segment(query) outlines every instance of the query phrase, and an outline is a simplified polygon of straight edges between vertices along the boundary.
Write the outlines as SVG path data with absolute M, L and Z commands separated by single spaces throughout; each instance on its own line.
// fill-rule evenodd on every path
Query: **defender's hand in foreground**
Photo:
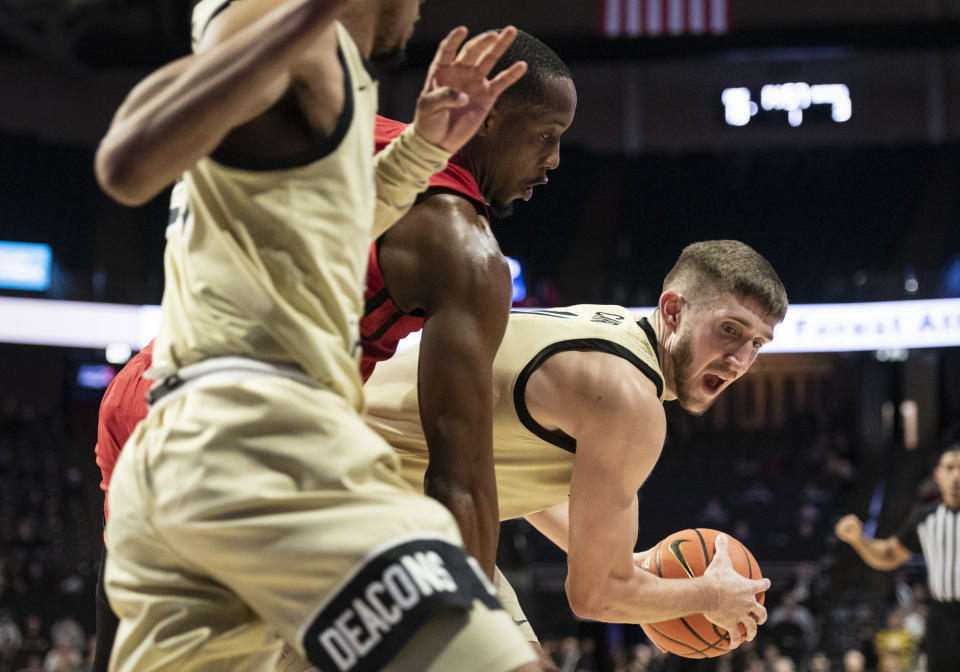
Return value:
M 462 26 L 452 30 L 441 43 L 428 72 L 424 88 L 417 102 L 414 123 L 417 133 L 425 140 L 450 152 L 456 152 L 473 137 L 493 107 L 499 95 L 523 75 L 527 67 L 525 62 L 519 61 L 489 80 L 487 75 L 515 38 L 517 29 L 509 25 L 500 32 L 488 31 L 472 38 L 459 49 L 468 31 Z

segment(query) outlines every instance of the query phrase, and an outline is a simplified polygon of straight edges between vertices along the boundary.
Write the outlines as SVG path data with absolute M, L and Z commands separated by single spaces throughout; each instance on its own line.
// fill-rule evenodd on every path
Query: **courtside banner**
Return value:
M 139 350 L 157 334 L 160 321 L 160 307 L 148 305 L 141 306 L 122 304 L 0 297 L 0 342 L 70 347 L 101 348 L 116 344 L 125 344 Z
M 762 352 L 817 352 L 902 349 L 960 346 L 960 299 L 926 300 L 837 304 L 803 304 L 789 307 L 784 323 L 776 327 L 774 341 L 763 348 Z
M 763 348 L 764 353 L 787 352 L 830 352 L 948 347 L 960 346 L 960 299 L 924 300 L 831 304 L 791 304 L 784 322 L 776 327 L 774 341 Z M 144 346 L 157 332 L 160 319 L 160 307 L 0 297 L 0 342 L 72 347 L 105 348 L 110 345 L 127 344 L 136 350 Z M 649 316 L 654 311 L 652 307 L 631 308 L 639 316 Z M 419 332 L 401 341 L 401 347 L 418 342 Z
M 726 34 L 730 28 L 730 0 L 599 0 L 602 4 L 602 31 L 605 36 L 613 38 L 649 36 L 677 36 L 681 35 Z

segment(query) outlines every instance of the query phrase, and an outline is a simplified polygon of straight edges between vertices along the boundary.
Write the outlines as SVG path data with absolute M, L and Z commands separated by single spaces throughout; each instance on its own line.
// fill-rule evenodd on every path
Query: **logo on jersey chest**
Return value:
M 616 326 L 622 323 L 624 319 L 624 316 L 619 314 L 600 311 L 596 311 L 591 319 L 591 322 Z

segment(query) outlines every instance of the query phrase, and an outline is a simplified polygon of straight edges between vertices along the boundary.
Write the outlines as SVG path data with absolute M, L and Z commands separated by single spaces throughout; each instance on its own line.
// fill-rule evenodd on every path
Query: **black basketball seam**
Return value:
M 706 657 L 704 653 L 702 653 L 708 649 L 698 649 L 692 645 L 682 641 L 673 638 L 663 633 L 651 624 L 647 624 L 648 627 L 661 637 L 674 643 L 689 648 L 692 653 L 699 654 Z
M 695 528 L 694 531 L 697 535 L 701 543 L 702 551 L 703 549 L 705 563 L 705 567 L 710 564 L 710 559 L 706 545 L 704 539 L 699 530 Z
M 662 545 L 662 542 L 657 545 L 656 552 L 656 564 L 658 576 L 662 578 L 661 562 L 660 557 L 660 549 Z
M 752 579 L 752 564 L 749 555 L 748 555 L 746 547 L 741 544 L 741 548 L 748 566 L 748 578 Z
M 729 634 L 725 631 L 722 633 L 716 624 L 712 624 L 715 634 L 720 638 L 716 641 L 726 641 L 729 643 L 730 639 Z
M 724 651 L 715 645 L 722 640 L 719 640 L 712 644 L 703 638 L 688 622 L 685 617 L 682 617 L 679 619 L 688 630 L 707 647 L 704 651 L 708 649 L 715 649 L 719 651 Z

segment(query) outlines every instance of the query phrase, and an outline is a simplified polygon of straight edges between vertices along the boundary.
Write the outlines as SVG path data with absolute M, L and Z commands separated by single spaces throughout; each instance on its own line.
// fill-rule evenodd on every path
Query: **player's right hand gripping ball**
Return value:
M 706 528 L 684 530 L 670 535 L 657 544 L 644 561 L 643 568 L 663 578 L 692 578 L 702 576 L 713 558 L 716 537 L 722 532 Z M 710 622 L 701 613 L 670 620 L 640 625 L 648 638 L 660 649 L 683 657 L 700 659 L 719 656 L 729 651 L 729 638 L 726 631 Z M 743 576 L 753 579 L 763 578 L 757 561 L 744 545 L 728 534 L 730 558 L 734 569 Z M 764 594 L 756 596 L 760 604 L 764 603 Z

